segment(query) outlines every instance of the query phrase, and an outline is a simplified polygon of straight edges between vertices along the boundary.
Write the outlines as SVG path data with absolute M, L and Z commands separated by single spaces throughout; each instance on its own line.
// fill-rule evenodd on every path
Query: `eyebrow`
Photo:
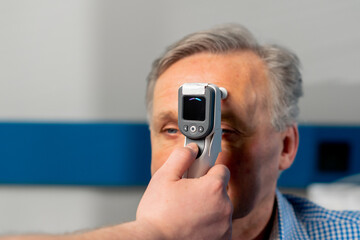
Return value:
M 240 120 L 233 112 L 227 111 L 225 112 L 223 112 L 221 118 L 222 121 L 228 122 L 233 125 L 236 123 L 240 122 L 241 123 L 243 122 L 241 118 Z
M 168 111 L 164 112 L 161 112 L 155 116 L 153 118 L 153 122 L 156 122 L 154 123 L 170 120 L 178 120 L 178 118 L 174 112 L 172 111 Z M 237 122 L 242 119 L 238 119 L 236 115 L 229 111 L 224 112 L 226 113 L 222 113 L 222 120 L 224 120 L 230 122 Z
M 223 111 L 221 120 L 228 123 L 233 126 L 239 130 L 244 130 L 249 128 L 251 126 L 248 126 L 244 120 L 244 119 L 238 117 L 234 112 L 230 111 Z M 173 111 L 163 111 L 154 116 L 153 117 L 152 122 L 151 120 L 153 128 L 158 128 L 162 127 L 161 124 L 165 122 L 176 122 L 177 125 L 178 118 L 177 114 Z
M 155 126 L 156 126 L 160 123 L 166 121 L 176 121 L 177 123 L 178 117 L 177 119 L 177 114 L 174 113 L 176 112 L 170 111 L 163 111 L 165 112 L 161 112 L 155 116 L 154 115 L 152 121 L 154 125 Z
M 251 124 L 247 123 L 245 119 L 242 118 L 237 116 L 235 113 L 230 111 L 226 111 L 222 113 L 222 122 L 228 123 L 232 126 L 238 130 L 242 132 L 246 132 L 253 131 L 254 127 L 253 124 Z

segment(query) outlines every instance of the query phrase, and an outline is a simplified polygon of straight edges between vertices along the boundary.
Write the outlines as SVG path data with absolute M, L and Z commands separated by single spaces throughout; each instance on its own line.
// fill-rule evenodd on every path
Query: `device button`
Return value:
M 194 133 L 195 131 L 196 133 L 196 126 L 191 126 L 190 129 L 190 131 Z
M 188 125 L 184 125 L 183 128 L 183 129 L 186 133 L 188 130 Z
M 203 132 L 204 130 L 205 129 L 201 126 L 199 126 L 198 129 L 199 132 Z

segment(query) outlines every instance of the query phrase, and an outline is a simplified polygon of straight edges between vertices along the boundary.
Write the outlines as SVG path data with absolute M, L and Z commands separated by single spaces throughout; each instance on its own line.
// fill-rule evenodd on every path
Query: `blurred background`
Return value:
M 282 190 L 302 194 L 327 207 L 338 209 L 348 208 L 359 209 L 360 195 L 358 174 L 360 170 L 360 33 L 358 29 L 360 2 L 356 0 L 343 1 L 327 0 L 294 2 L 290 1 L 200 1 L 136 0 L 128 1 L 100 0 L 51 1 L 42 0 L 0 0 L 0 234 L 26 232 L 62 233 L 82 229 L 88 229 L 135 219 L 136 208 L 150 176 L 150 148 L 148 128 L 146 124 L 145 99 L 146 77 L 152 62 L 168 45 L 189 33 L 224 23 L 242 23 L 263 43 L 278 43 L 295 51 L 302 61 L 305 97 L 300 101 L 300 148 L 294 166 L 283 174 L 278 182 Z

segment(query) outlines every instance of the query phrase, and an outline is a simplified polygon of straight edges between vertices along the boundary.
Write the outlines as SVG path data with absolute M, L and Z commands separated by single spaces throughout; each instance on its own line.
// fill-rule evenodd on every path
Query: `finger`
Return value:
M 230 172 L 228 168 L 225 165 L 221 164 L 216 164 L 211 168 L 205 176 L 214 176 L 219 178 L 227 185 L 230 179 Z
M 177 148 L 173 151 L 167 160 L 164 164 L 159 170 L 160 170 L 162 174 L 166 174 L 169 177 L 174 180 L 176 180 L 180 179 L 188 168 L 189 168 L 196 158 L 198 150 L 198 148 L 196 144 L 195 143 L 191 143 L 185 147 Z

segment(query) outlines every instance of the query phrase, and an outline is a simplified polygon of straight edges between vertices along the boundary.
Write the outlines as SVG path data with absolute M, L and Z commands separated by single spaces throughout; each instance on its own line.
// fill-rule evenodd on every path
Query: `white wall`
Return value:
M 153 59 L 161 53 L 166 46 L 188 33 L 222 23 L 235 22 L 244 24 L 263 42 L 273 42 L 282 44 L 296 51 L 303 62 L 305 97 L 301 102 L 301 121 L 312 123 L 360 123 L 360 111 L 357 105 L 360 99 L 360 68 L 359 64 L 360 48 L 360 32 L 357 25 L 360 21 L 360 2 L 356 0 L 342 1 L 331 0 L 307 1 L 240 1 L 236 0 L 222 1 L 181 1 L 155 0 L 151 1 L 79 0 L 74 1 L 18 0 L 0 0 L 0 121 L 25 120 L 48 121 L 94 121 L 98 120 L 145 121 L 144 95 L 145 91 L 145 79 Z M 143 190 L 116 189 L 103 191 L 86 188 L 38 187 L 0 187 L 0 232 L 40 230 L 55 232 L 69 231 L 79 228 L 94 227 L 134 218 L 137 203 Z M 75 204 L 63 204 L 71 201 Z M 49 220 L 51 215 L 57 218 Z
M 0 64 L 1 68 L 0 75 L 0 120 L 15 119 L 21 120 L 30 119 L 44 120 L 48 119 L 59 120 L 69 120 L 96 116 L 93 106 L 96 102 L 96 84 L 98 80 L 96 62 L 96 31 L 94 27 L 97 21 L 94 3 L 83 1 L 0 1 Z
M 93 187 L 59 186 L 0 186 L 0 235 L 5 234 L 28 233 L 64 233 L 79 230 L 98 228 L 102 226 L 106 226 L 113 225 L 124 222 L 134 220 L 137 207 L 145 187 L 139 187 L 117 188 L 112 187 L 106 188 Z
M 358 0 L 348 1 L 325 0 L 317 1 L 267 1 L 259 3 L 258 1 L 185 1 L 177 2 L 164 0 L 148 1 L 83 0 L 71 1 L 51 1 L 39 0 L 25 1 L 1 0 L 0 5 L 0 120 L 81 120 L 145 120 L 144 105 L 145 79 L 153 59 L 161 53 L 166 46 L 188 33 L 222 23 L 231 22 L 239 22 L 250 28 L 262 42 L 274 42 L 282 44 L 297 52 L 303 63 L 306 100 L 301 103 L 303 120 L 311 122 L 332 122 L 338 120 L 343 123 L 360 121 L 360 111 L 354 111 L 360 88 L 359 46 L 360 34 L 357 25 L 360 20 L 360 4 Z M 326 104 L 328 100 L 335 104 Z M 347 89 L 352 89 L 349 95 Z

